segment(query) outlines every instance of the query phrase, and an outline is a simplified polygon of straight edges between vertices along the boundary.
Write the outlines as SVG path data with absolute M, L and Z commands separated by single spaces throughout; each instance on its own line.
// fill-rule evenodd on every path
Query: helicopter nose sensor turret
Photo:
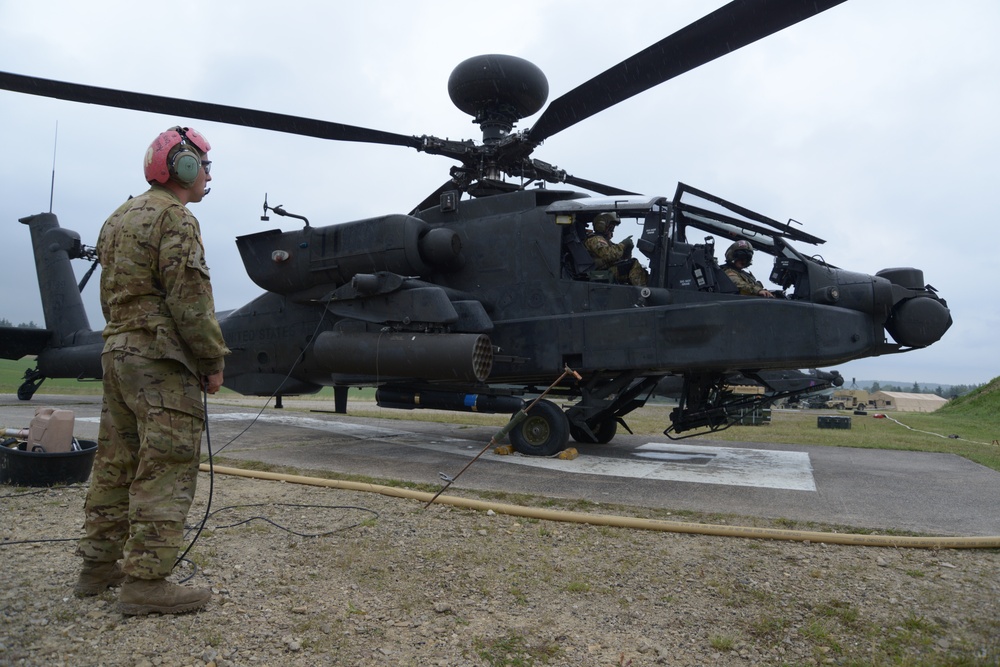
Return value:
M 449 78 L 448 87 L 449 96 L 458 109 L 474 117 L 474 122 L 480 126 L 483 132 L 483 144 L 496 143 L 509 134 L 517 121 L 538 112 L 546 102 L 548 95 L 548 82 L 542 71 L 531 62 L 514 56 L 494 54 L 476 56 L 465 60 L 455 68 Z
M 886 330 L 896 342 L 903 346 L 915 348 L 926 347 L 938 341 L 952 324 L 951 314 L 945 301 L 933 294 L 933 288 L 924 285 L 924 273 L 917 268 L 888 268 L 878 272 L 877 276 L 889 280 L 893 287 L 893 304 L 889 318 L 885 324 Z

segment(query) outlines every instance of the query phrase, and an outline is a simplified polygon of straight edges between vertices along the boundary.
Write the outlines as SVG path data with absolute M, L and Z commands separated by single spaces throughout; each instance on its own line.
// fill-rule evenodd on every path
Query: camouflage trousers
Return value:
M 618 282 L 627 283 L 636 286 L 644 286 L 648 284 L 649 275 L 644 267 L 634 258 L 621 260 L 615 264 L 614 268 Z
M 167 576 L 175 564 L 183 538 L 184 522 L 194 498 L 205 413 L 198 379 L 178 361 L 150 359 L 117 350 L 102 354 L 104 397 L 102 407 L 97 451 L 85 507 L 85 536 L 79 543 L 76 554 L 90 561 L 111 562 L 124 557 L 123 572 L 137 578 L 155 579 Z

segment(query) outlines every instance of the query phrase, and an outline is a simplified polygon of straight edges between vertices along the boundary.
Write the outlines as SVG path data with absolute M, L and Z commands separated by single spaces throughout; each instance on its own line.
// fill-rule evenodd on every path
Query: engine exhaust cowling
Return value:
M 388 272 L 400 275 L 425 277 L 435 271 L 448 272 L 460 269 L 463 263 L 461 239 L 455 231 L 444 227 L 432 228 L 425 222 L 410 216 L 395 214 L 377 218 L 321 227 L 312 227 L 286 232 L 272 230 L 238 237 L 236 241 L 248 275 L 260 288 L 299 300 L 319 299 L 333 289 L 350 282 L 355 275 Z

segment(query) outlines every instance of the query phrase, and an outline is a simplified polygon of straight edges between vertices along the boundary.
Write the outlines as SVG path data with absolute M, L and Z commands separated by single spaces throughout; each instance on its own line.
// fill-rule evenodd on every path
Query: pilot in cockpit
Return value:
M 764 288 L 763 284 L 754 277 L 747 269 L 751 265 L 754 251 L 752 245 L 747 241 L 742 239 L 733 243 L 727 250 L 725 254 L 726 263 L 721 267 L 737 287 L 740 294 L 770 298 L 775 296 L 772 292 Z
M 631 255 L 634 244 L 630 236 L 618 244 L 612 241 L 613 232 L 620 220 L 615 212 L 605 212 L 597 215 L 593 222 L 593 231 L 588 233 L 584 244 L 594 261 L 597 269 L 612 271 L 616 282 L 644 286 L 648 284 L 649 275 L 646 269 Z

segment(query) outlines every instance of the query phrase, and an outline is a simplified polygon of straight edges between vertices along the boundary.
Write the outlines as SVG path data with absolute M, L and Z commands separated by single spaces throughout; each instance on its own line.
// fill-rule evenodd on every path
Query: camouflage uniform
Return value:
M 147 192 L 126 202 L 104 223 L 96 246 L 103 268 L 101 279 L 101 302 L 107 324 L 104 330 L 105 345 L 102 357 L 104 393 L 97 454 L 85 507 L 85 535 L 76 552 L 88 561 L 113 562 L 124 556 L 123 572 L 139 579 L 161 579 L 173 569 L 182 540 L 184 523 L 194 496 L 205 416 L 200 379 L 222 371 L 227 348 L 216 318 L 209 274 L 204 258 L 198 221 L 171 190 L 154 184 Z
M 595 261 L 595 270 L 612 270 L 617 281 L 640 286 L 648 284 L 648 274 L 645 269 L 636 259 L 628 257 L 627 252 L 623 243 L 613 243 L 601 233 L 589 233 L 584 245 Z
M 736 286 L 741 295 L 745 295 L 758 296 L 760 291 L 764 289 L 763 284 L 759 281 L 748 271 L 738 269 L 726 263 L 722 268 Z

